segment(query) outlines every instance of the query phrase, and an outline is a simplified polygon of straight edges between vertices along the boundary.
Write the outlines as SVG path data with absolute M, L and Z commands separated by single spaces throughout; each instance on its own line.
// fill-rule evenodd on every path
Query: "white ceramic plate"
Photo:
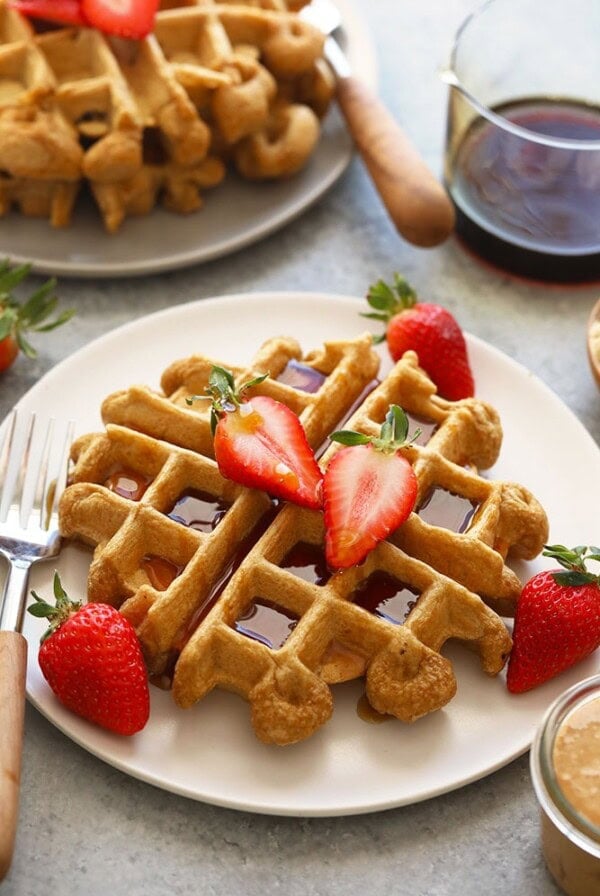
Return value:
M 79 203 L 70 226 L 65 229 L 53 229 L 46 220 L 36 220 L 13 213 L 0 220 L 0 253 L 16 262 L 32 262 L 36 270 L 46 274 L 83 277 L 116 277 L 145 275 L 189 266 L 225 255 L 263 238 L 288 223 L 321 197 L 344 172 L 352 157 L 352 144 L 337 108 L 333 106 L 325 119 L 319 145 L 306 167 L 295 177 L 276 183 L 250 183 L 230 173 L 222 184 L 204 194 L 204 206 L 199 212 L 185 216 L 170 213 L 159 207 L 147 216 L 127 219 L 118 234 L 110 236 L 104 231 L 99 214 L 91 200 Z M 356 73 L 370 85 L 375 86 L 376 70 L 374 53 L 365 24 L 355 11 L 351 0 L 336 0 L 343 17 L 344 27 L 340 36 Z
M 360 813 L 413 803 L 461 786 L 496 770 L 526 750 L 549 702 L 567 686 L 599 668 L 599 654 L 537 691 L 518 697 L 508 695 L 502 677 L 492 681 L 483 675 L 473 655 L 456 647 L 450 654 L 456 665 L 459 693 L 445 709 L 408 726 L 395 721 L 370 726 L 356 717 L 356 703 L 361 691 L 357 682 L 335 688 L 335 714 L 328 724 L 307 742 L 284 748 L 262 746 L 253 736 L 246 702 L 232 695 L 217 691 L 187 712 L 176 708 L 168 694 L 152 688 L 151 720 L 143 733 L 125 740 L 94 727 L 63 710 L 45 684 L 36 661 L 38 637 L 43 624 L 27 616 L 25 632 L 30 644 L 27 691 L 33 704 L 62 731 L 92 753 L 129 774 L 176 793 L 215 804 L 264 813 L 299 815 L 328 815 Z M 242 295 L 181 305 L 135 321 L 96 340 L 50 371 L 19 403 L 25 409 L 76 420 L 79 434 L 100 427 L 98 407 L 105 394 L 138 381 L 157 387 L 161 370 L 172 360 L 200 351 L 225 361 L 248 362 L 263 340 L 275 334 L 294 334 L 307 351 L 327 339 L 350 337 L 367 329 L 361 300 L 342 297 L 288 293 Z M 600 495 L 600 451 L 582 425 L 546 386 L 521 366 L 477 338 L 469 337 L 468 343 L 479 394 L 499 408 L 505 431 L 503 450 L 493 475 L 525 484 L 543 501 L 551 521 L 551 540 L 575 545 L 594 539 Z M 65 586 L 73 595 L 84 594 L 89 554 L 86 549 L 68 545 L 57 562 Z M 31 587 L 50 595 L 53 563 L 35 569 Z M 541 561 L 520 568 L 523 577 L 542 567 Z

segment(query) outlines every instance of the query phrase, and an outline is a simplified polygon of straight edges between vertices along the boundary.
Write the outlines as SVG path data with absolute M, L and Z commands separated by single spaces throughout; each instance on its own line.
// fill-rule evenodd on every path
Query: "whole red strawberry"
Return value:
M 35 603 L 27 608 L 32 615 L 50 619 L 51 626 L 42 639 L 39 655 L 40 667 L 51 688 L 61 703 L 80 716 L 107 729 L 123 735 L 133 735 L 145 726 L 149 715 L 149 692 L 146 671 L 138 639 L 132 625 L 112 606 L 100 603 L 79 604 L 69 600 L 56 573 L 54 579 L 55 606 L 48 603 L 32 591 Z
M 600 560 L 600 548 L 579 546 L 571 550 L 559 544 L 546 547 L 543 554 L 557 560 L 566 571 L 559 570 L 545 571 L 534 575 L 524 587 L 518 602 L 515 617 L 512 651 L 509 660 L 507 675 L 507 688 L 513 693 L 519 693 L 532 689 L 569 668 L 595 651 L 600 645 L 600 577 L 588 571 L 585 560 Z
M 448 310 L 437 304 L 419 302 L 415 292 L 405 279 L 395 273 L 392 287 L 381 280 L 371 286 L 366 298 L 374 311 L 366 313 L 362 316 L 384 322 L 387 326 L 386 333 L 375 341 L 386 339 L 390 353 L 394 361 L 398 361 L 407 350 L 414 350 L 418 355 L 420 364 L 435 384 L 441 397 L 454 401 L 474 396 L 474 381 L 468 358 L 466 343 L 462 330 L 453 316 Z
M 197 396 L 187 399 L 189 405 L 198 398 L 212 398 L 211 421 L 214 438 L 215 459 L 222 475 L 247 487 L 263 489 L 273 496 L 313 509 L 322 507 L 322 474 L 298 416 L 288 407 L 268 396 L 258 395 L 246 400 L 242 397 L 244 392 L 264 381 L 268 375 L 260 375 L 236 389 L 234 380 L 230 371 L 216 365 L 211 369 L 206 396 Z

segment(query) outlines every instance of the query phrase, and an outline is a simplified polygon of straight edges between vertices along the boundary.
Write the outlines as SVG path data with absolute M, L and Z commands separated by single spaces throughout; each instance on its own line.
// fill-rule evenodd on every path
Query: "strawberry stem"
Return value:
M 366 296 L 368 303 L 374 311 L 361 313 L 361 316 L 371 319 L 380 321 L 386 324 L 396 315 L 414 306 L 417 302 L 417 295 L 406 279 L 399 274 L 395 272 L 392 286 L 388 285 L 384 280 L 380 279 L 370 286 Z M 381 342 L 385 339 L 385 331 L 382 335 L 373 337 L 376 343 Z
M 237 410 L 241 405 L 244 392 L 268 379 L 269 373 L 261 374 L 245 382 L 236 389 L 233 373 L 227 369 L 214 364 L 210 371 L 208 385 L 203 395 L 196 395 L 186 398 L 186 404 L 191 405 L 198 400 L 212 400 L 211 415 L 211 427 L 213 435 L 218 421 L 224 414 Z
M 55 571 L 53 582 L 53 589 L 55 604 L 50 604 L 32 590 L 31 594 L 35 602 L 26 608 L 28 613 L 37 618 L 47 618 L 51 624 L 41 638 L 39 643 L 42 643 L 82 606 L 81 602 L 72 601 L 63 588 L 58 572 Z
M 587 568 L 586 561 L 600 561 L 600 548 L 592 546 L 586 546 L 580 545 L 573 548 L 568 548 L 563 545 L 546 545 L 542 553 L 543 555 L 554 559 L 568 571 L 566 572 L 557 572 L 552 575 L 558 584 L 575 586 L 594 583 L 600 586 L 600 575 L 594 574 Z
M 379 437 L 371 436 L 349 430 L 336 431 L 330 435 L 330 439 L 346 446 L 351 446 L 371 443 L 375 449 L 384 453 L 394 453 L 401 448 L 413 443 L 422 432 L 417 428 L 412 436 L 408 438 L 409 422 L 406 413 L 399 405 L 390 405 L 383 424 L 382 424 Z

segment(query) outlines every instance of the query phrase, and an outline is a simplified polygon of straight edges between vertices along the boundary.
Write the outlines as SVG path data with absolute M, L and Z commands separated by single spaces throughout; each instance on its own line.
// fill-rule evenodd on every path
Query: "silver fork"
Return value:
M 12 859 L 18 810 L 27 656 L 27 643 L 21 632 L 25 607 L 30 568 L 34 563 L 56 557 L 60 551 L 61 541 L 58 526 L 58 503 L 67 479 L 69 447 L 73 437 L 74 423 L 68 424 L 57 461 L 53 455 L 54 421 L 50 421 L 46 432 L 38 435 L 33 413 L 27 423 L 22 438 L 15 410 L 9 420 L 0 454 L 0 554 L 10 563 L 0 605 L 0 881 L 5 877 Z M 27 497 L 34 487 L 33 500 Z M 35 450 L 41 444 L 41 454 Z

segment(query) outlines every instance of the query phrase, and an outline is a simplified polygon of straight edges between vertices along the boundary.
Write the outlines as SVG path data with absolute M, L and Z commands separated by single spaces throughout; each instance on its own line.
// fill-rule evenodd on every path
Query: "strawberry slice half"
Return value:
M 329 438 L 346 445 L 334 455 L 325 472 L 323 490 L 325 529 L 325 549 L 328 565 L 333 568 L 346 568 L 361 563 L 371 550 L 404 522 L 414 508 L 418 485 L 412 466 L 400 450 L 418 436 L 418 431 L 408 440 L 408 420 L 403 410 L 396 405 L 391 405 L 378 438 L 349 431 L 340 431 L 332 434 Z
M 250 400 L 241 401 L 243 392 L 265 380 L 267 375 L 261 375 L 244 384 L 236 391 L 231 371 L 216 366 L 211 369 L 207 391 L 213 402 L 211 416 L 214 438 L 215 459 L 222 475 L 247 487 L 265 490 L 273 496 L 313 509 L 320 509 L 322 505 L 322 475 L 299 419 L 287 406 L 267 396 L 253 396 Z M 208 396 L 194 396 L 189 402 Z
M 81 0 L 81 7 L 84 16 L 91 25 L 104 33 L 130 39 L 141 39 L 153 31 L 159 0 Z
M 80 26 L 84 26 L 88 24 L 83 13 L 80 0 L 11 0 L 10 6 L 29 18 L 37 18 L 61 24 Z

